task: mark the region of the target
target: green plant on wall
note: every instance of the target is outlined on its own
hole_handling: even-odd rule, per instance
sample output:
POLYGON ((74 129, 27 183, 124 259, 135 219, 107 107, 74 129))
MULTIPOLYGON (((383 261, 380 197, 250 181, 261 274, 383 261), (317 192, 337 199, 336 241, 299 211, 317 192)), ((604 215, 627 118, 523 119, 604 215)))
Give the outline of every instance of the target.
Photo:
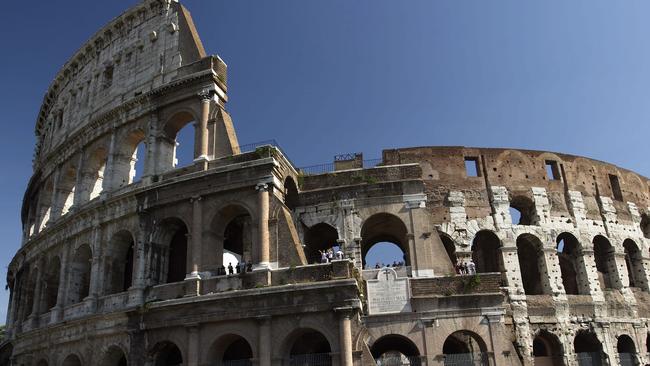
POLYGON ((480 277, 477 275, 472 275, 471 277, 465 278, 461 280, 463 285, 463 292, 465 293, 469 293, 476 289, 480 284, 481 282, 480 277))

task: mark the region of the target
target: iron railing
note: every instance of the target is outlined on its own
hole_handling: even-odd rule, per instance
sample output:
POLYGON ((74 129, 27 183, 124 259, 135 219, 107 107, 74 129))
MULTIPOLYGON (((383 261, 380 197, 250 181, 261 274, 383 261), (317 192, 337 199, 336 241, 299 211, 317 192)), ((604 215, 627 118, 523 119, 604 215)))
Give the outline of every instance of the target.
POLYGON ((448 354, 444 354, 444 366, 489 366, 489 354, 484 352, 480 353, 470 353, 448 354))
POLYGON ((576 353, 576 359, 579 366, 602 366, 603 364, 602 359, 603 357, 601 352, 584 352, 582 353, 576 353))
MULTIPOLYGON (((325 163, 327 164, 322 164, 303 167, 299 168, 298 171, 305 175, 314 175, 336 172, 335 163, 325 163)), ((377 159, 373 159, 363 160, 363 168, 370 168, 375 167, 382 164, 383 160, 381 158, 377 159)))
POLYGON ((289 366, 332 366, 332 361, 330 353, 315 353, 317 354, 312 354, 292 355, 289 360, 289 366))
POLYGON ((252 362, 251 359, 238 359, 236 360, 223 360, 221 364, 223 366, 252 366, 252 362))
POLYGON ((381 357, 375 360, 377 365, 378 366, 426 366, 426 356, 405 356, 403 355, 401 356, 381 357))
POLYGON ((638 365, 638 363, 634 353, 619 353, 619 361, 621 366, 634 366, 638 365))

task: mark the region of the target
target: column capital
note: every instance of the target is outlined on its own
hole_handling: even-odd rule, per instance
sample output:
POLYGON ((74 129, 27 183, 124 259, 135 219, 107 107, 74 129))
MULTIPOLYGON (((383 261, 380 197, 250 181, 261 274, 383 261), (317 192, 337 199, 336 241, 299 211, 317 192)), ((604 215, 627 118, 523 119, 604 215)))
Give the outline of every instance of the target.
POLYGON ((212 100, 215 93, 216 92, 212 89, 204 89, 197 93, 197 95, 201 101, 201 102, 206 103, 210 102, 212 100))
POLYGON ((201 201, 202 197, 203 196, 192 196, 190 199, 190 203, 195 203, 201 201))
POLYGON ((357 308, 350 306, 345 306, 341 307, 337 307, 333 309, 335 313, 339 314, 342 318, 344 318, 351 319, 355 314, 357 310, 357 308))
POLYGON ((265 192, 269 191, 269 187, 270 188, 268 183, 257 183, 255 187, 255 189, 259 192, 265 192))

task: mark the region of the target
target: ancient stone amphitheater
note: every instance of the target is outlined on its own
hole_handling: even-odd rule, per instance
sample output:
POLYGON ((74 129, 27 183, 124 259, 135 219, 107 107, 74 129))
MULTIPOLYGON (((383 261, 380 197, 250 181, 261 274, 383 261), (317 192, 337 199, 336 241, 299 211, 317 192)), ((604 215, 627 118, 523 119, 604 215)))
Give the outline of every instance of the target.
POLYGON ((58 73, 45 96, 37 119, 34 173, 26 191, 22 210, 23 242, 8 268, 7 284, 11 292, 6 339, 1 348, 5 364, 30 366, 59 365, 388 366, 479 365, 633 365, 649 363, 650 273, 650 181, 638 174, 600 161, 550 152, 458 147, 423 147, 385 150, 380 161, 364 161, 360 153, 337 157, 332 164, 298 169, 274 142, 240 145, 225 105, 227 100, 227 66, 219 57, 206 55, 188 11, 174 1, 146 0, 114 19, 80 48, 58 73), (363 259, 374 244, 392 242, 404 252, 404 265, 377 269, 363 259), (194 131, 194 161, 181 167, 175 162, 178 130, 191 123, 194 131), (319 250, 339 246, 346 257, 321 264, 319 250), (475 262, 477 274, 455 274, 455 264, 475 262), (226 267, 235 261, 232 275, 226 267), (143 171, 134 171, 139 160, 143 171))

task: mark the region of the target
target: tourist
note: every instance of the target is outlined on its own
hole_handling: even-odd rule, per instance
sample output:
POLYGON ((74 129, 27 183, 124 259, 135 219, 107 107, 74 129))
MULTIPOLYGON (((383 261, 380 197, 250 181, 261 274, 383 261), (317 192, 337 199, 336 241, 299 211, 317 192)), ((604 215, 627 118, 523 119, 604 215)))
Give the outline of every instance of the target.
POLYGON ((228 270, 228 274, 230 275, 234 274, 234 269, 231 262, 230 264, 229 262, 228 270))
POLYGON ((320 251, 319 249, 319 251, 321 255, 321 263, 327 263, 327 255, 325 251, 320 251))
POLYGON ((343 260, 344 258, 344 254, 340 247, 338 247, 338 249, 335 254, 336 254, 336 259, 339 260, 343 260))
POLYGON ((471 258, 467 265, 468 273, 468 274, 473 275, 477 274, 476 273, 476 266, 472 259, 471 258))
POLYGON ((381 268, 379 262, 377 262, 375 266, 375 269, 380 269, 381 268))

